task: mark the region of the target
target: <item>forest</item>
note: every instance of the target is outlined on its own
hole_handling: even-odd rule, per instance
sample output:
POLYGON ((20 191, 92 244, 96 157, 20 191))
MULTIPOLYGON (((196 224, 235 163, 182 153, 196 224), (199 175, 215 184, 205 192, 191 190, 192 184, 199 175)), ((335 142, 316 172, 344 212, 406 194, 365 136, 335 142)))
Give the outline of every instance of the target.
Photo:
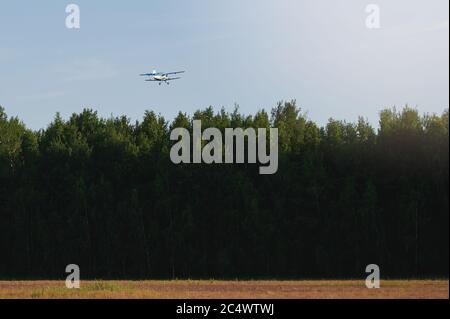
POLYGON ((232 113, 210 107, 190 115, 181 113, 171 122, 152 111, 147 111, 142 120, 134 122, 125 116, 102 118, 90 108, 65 120, 58 114, 46 128, 36 131, 28 129, 18 118, 8 117, 4 109, 0 107, 0 279, 64 279, 66 265, 80 265, 82 279, 270 279, 365 278, 366 264, 378 264, 383 278, 449 278, 449 109, 440 114, 421 114, 411 107, 383 109, 379 114, 379 122, 376 128, 362 117, 355 123, 331 119, 322 127, 309 119, 295 101, 279 102, 270 112, 262 110, 253 115, 243 115, 237 107, 232 113), (192 122, 201 119, 203 128, 279 128, 279 168, 275 175, 259 175, 257 164, 212 165, 204 164, 172 164, 169 155, 173 142, 169 138, 172 128, 182 127, 192 130, 192 122))

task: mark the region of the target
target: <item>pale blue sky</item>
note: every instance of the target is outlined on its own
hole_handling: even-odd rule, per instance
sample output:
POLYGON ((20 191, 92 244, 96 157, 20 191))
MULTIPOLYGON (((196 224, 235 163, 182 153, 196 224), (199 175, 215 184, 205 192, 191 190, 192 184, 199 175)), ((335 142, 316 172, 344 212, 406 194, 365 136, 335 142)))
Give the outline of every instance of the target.
POLYGON ((213 105, 217 110, 223 106, 230 111, 237 102, 245 114, 252 114, 262 108, 269 110, 280 100, 296 99, 312 119, 323 125, 331 117, 353 121, 361 114, 376 125, 379 109, 395 105, 401 106, 407 103, 423 112, 440 112, 449 106, 449 0, 443 0, 214 0, 92 1, 72 0, 81 7, 81 30, 68 30, 65 26, 65 7, 70 1, 53 0, 31 1, 18 0, 0 2, 0 103, 10 115, 17 115, 32 129, 44 128, 59 111, 66 119, 71 113, 81 111, 83 107, 93 107, 103 116, 126 114, 134 120, 142 118, 145 110, 151 109, 171 120, 179 110, 191 114, 197 109, 213 105), (154 70, 163 71, 186 69, 185 77, 169 86, 159 86, 145 82, 137 74, 154 70), (381 30, 368 30, 365 25, 365 6, 370 3, 378 3, 381 9, 381 30))

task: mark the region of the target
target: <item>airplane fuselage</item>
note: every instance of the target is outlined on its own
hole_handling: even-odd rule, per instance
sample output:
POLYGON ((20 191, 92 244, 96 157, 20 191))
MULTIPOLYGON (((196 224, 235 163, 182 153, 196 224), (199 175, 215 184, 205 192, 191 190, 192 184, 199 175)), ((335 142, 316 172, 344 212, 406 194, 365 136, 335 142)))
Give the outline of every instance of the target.
POLYGON ((168 81, 169 79, 169 77, 165 75, 156 75, 158 76, 153 76, 153 79, 157 81, 162 81, 160 82, 168 81))

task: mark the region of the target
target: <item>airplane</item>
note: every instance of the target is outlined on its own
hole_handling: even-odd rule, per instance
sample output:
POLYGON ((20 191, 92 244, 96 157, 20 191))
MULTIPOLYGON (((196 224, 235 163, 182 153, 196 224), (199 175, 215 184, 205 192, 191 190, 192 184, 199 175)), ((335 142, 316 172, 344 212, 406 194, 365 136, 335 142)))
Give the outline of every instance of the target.
POLYGON ((150 73, 140 74, 140 76, 147 76, 151 78, 145 80, 145 81, 154 82, 159 82, 160 86, 163 82, 169 85, 169 81, 171 81, 181 79, 181 77, 170 77, 170 75, 174 75, 178 74, 185 73, 185 71, 170 72, 166 72, 168 73, 152 71, 154 72, 150 73))

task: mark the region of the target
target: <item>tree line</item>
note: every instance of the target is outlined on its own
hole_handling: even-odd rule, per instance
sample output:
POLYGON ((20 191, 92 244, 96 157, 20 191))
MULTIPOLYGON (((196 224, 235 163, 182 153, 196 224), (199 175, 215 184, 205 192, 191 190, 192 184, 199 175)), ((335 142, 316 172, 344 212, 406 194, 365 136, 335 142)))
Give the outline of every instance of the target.
POLYGON ((262 110, 251 116, 242 115, 237 108, 231 114, 223 109, 216 113, 212 107, 196 112, 191 116, 181 113, 171 122, 148 110, 141 121, 133 122, 125 116, 102 118, 90 108, 65 120, 58 114, 46 129, 31 131, 17 118, 10 118, 0 107, 0 279, 64 278, 66 264, 79 264, 83 278, 139 279, 144 278, 279 278, 362 278, 367 264, 379 264, 383 277, 448 277, 449 261, 449 114, 447 109, 440 115, 421 115, 415 108, 387 109, 380 112, 379 125, 376 129, 361 117, 356 123, 330 119, 323 128, 307 118, 295 101, 281 102, 269 112, 262 110), (201 164, 173 164, 168 156, 173 143, 169 138, 172 128, 182 127, 192 130, 192 121, 201 119, 203 128, 279 128, 279 169, 275 175, 260 175, 256 164, 213 165, 201 164))

